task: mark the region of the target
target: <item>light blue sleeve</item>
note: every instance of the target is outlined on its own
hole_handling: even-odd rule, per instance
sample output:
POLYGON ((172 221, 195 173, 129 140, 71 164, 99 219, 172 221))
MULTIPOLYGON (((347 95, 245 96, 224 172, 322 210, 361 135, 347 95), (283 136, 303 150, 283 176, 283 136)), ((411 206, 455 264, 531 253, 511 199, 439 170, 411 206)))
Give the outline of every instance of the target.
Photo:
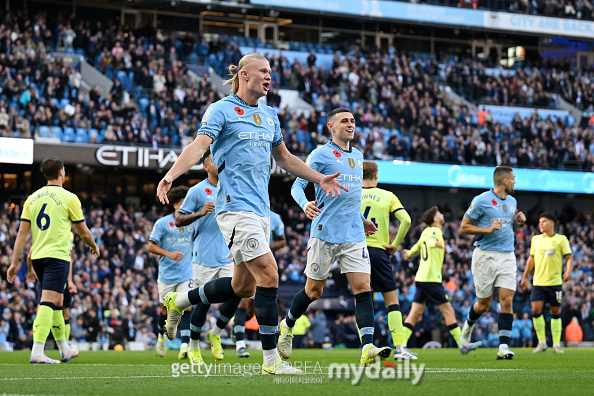
POLYGON ((198 208, 199 204, 198 199, 198 190, 193 188, 189 190, 182 205, 179 209, 179 213, 184 214, 190 214, 196 212, 202 208, 198 208))
POLYGON ((223 107, 223 103, 219 101, 208 108, 204 114, 202 119, 200 128, 199 128, 197 133, 198 135, 203 134, 208 136, 215 140, 219 135, 225 126, 225 119, 222 107, 223 107))
POLYGON ((277 222, 273 231, 274 236, 277 238, 284 236, 285 230, 284 224, 280 218, 279 216, 277 219, 277 222))
MULTIPOLYGON (((299 205, 303 209, 309 201, 305 194, 305 189, 310 182, 301 178, 297 178, 294 183, 291 189, 291 194, 294 199, 299 205)), ((314 150, 308 157, 306 161, 306 165, 315 170, 317 170, 318 166, 315 159, 315 155, 316 151, 314 150)))
POLYGON ((483 213, 483 208, 482 203, 478 197, 475 197, 471 203, 470 207, 468 209, 465 214, 466 217, 470 220, 474 222, 476 222, 480 217, 483 213))
POLYGON ((160 221, 157 221, 154 226, 149 237, 149 241, 151 241, 157 244, 160 244, 162 236, 163 231, 161 225, 164 222, 160 221))
POLYGON ((275 126, 275 130, 274 139, 272 144, 273 148, 279 145, 283 142, 283 137, 280 126, 280 122, 276 113, 274 113, 274 117, 271 118, 274 120, 275 126))

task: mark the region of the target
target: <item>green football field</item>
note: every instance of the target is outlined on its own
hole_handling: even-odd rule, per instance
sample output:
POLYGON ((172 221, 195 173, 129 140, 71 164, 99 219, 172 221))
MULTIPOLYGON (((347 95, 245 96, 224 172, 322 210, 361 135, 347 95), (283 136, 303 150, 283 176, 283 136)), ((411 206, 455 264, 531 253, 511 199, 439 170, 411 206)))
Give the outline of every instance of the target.
MULTIPOLYGON (((169 396, 185 394, 223 396, 228 395, 344 395, 481 395, 554 395, 558 396, 594 394, 594 349, 566 349, 565 355, 556 355, 550 350, 534 356, 529 349, 515 348, 516 359, 503 361, 495 359, 496 349, 482 349, 465 356, 460 355, 456 349, 428 350, 415 350, 420 358, 410 366, 392 359, 363 371, 358 364, 360 350, 295 350, 291 361, 306 368, 308 375, 301 377, 267 376, 258 374, 262 351, 253 351, 250 359, 237 359, 233 350, 226 350, 225 364, 209 365, 210 373, 200 373, 185 360, 177 360, 177 351, 169 351, 165 358, 156 357, 154 351, 140 352, 82 352, 73 362, 57 365, 32 365, 28 363, 29 352, 0 352, 0 394, 91 395, 154 395, 169 396), (412 385, 414 374, 420 379, 417 385, 412 385), (387 377, 377 379, 369 378, 365 375, 387 377), (349 372, 349 363, 354 363, 349 372)), ((215 363, 209 350, 203 353, 207 364, 215 363)), ((50 357, 57 358, 57 351, 47 351, 50 357)))

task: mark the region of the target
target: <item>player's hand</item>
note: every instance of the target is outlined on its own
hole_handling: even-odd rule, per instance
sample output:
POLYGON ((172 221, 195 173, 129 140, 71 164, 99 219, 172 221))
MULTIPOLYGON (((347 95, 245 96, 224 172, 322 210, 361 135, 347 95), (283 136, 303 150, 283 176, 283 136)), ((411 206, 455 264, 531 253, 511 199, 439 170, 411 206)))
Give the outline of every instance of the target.
POLYGON ((527 279, 523 278, 521 281, 521 287, 525 290, 530 290, 531 286, 527 279))
POLYGON ((389 256, 391 259, 397 249, 397 247, 391 244, 387 245, 385 245, 383 246, 386 251, 389 255, 389 256))
POLYGON ((210 202, 206 202, 202 210, 200 212, 202 217, 210 213, 214 210, 214 203, 209 201, 210 202))
POLYGON ((7 271, 7 281, 12 284, 16 275, 17 267, 11 264, 7 271))
POLYGON ((518 212, 516 209, 515 220, 516 224, 519 226, 523 225, 525 223, 526 219, 526 218, 523 212, 518 212))
POLYGON ((177 261, 181 260, 184 256, 185 255, 181 252, 171 252, 168 257, 173 260, 177 261))
POLYGON ((161 203, 164 204, 169 204, 168 198, 167 197, 167 193, 170 189, 172 185, 173 179, 171 176, 167 175, 159 182, 159 184, 157 188, 157 196, 161 203))
POLYGON ((498 230, 502 227, 502 222, 500 221, 493 221, 492 225, 490 227, 490 233, 492 233, 498 230))
POLYGON ((99 258, 100 255, 99 250, 97 246, 90 246, 89 249, 92 254, 97 258, 99 258))
POLYGON ((317 207, 318 201, 319 200, 315 200, 307 203, 304 207, 304 211, 308 219, 312 220, 316 217, 321 213, 321 210, 317 207))
POLYGON ((409 260, 410 258, 409 254, 409 250, 404 249, 406 250, 404 250, 403 259, 405 260, 409 260))
POLYGON ((571 278, 572 272, 570 272, 566 271, 563 276, 562 280, 564 281, 562 282, 566 282, 570 280, 571 278))
POLYGON ((37 278, 35 271, 32 268, 31 270, 27 276, 27 281, 31 283, 35 283, 35 282, 37 278))
POLYGON ((347 192, 350 191, 335 179, 340 175, 340 172, 337 173, 332 175, 327 175, 322 178, 319 184, 322 190, 326 192, 326 198, 331 194, 333 198, 341 195, 339 189, 342 189, 347 192))
POLYGON ((74 294, 77 293, 77 287, 75 283, 73 282, 68 282, 68 287, 70 292, 74 294))
POLYGON ((444 247, 439 240, 436 240, 435 245, 435 247, 442 249, 444 249, 444 247))
POLYGON ((367 236, 372 235, 376 233, 377 232, 377 228, 374 223, 369 220, 365 219, 364 218, 363 223, 366 237, 367 236))

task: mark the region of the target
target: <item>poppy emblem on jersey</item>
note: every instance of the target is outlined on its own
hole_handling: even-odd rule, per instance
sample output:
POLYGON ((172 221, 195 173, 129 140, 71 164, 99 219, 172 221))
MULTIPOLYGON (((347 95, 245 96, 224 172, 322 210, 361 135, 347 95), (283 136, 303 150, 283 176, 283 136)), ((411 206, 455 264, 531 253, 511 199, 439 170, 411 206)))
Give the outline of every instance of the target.
POLYGON ((244 110, 239 107, 235 107, 234 109, 239 116, 244 115, 244 110))
POLYGON ((259 244, 258 240, 255 238, 249 238, 246 243, 248 250, 252 251, 258 248, 259 244))
POLYGON ((207 195, 211 195, 212 194, 212 190, 210 188, 206 188, 205 191, 207 195))
POLYGON ((504 212, 507 212, 508 208, 507 209, 507 205, 503 204, 502 207, 504 212))
POLYGON ((259 114, 255 113, 254 115, 253 113, 253 118, 255 123, 259 126, 263 123, 262 122, 261 118, 259 114))
POLYGON ((334 154, 336 158, 340 158, 341 157, 341 153, 339 151, 335 150, 334 149, 333 154, 334 154))
POLYGON ((355 168, 355 163, 354 159, 350 158, 348 158, 348 162, 349 166, 353 169, 355 168))
POLYGON ((498 205, 497 204, 497 201, 495 199, 491 199, 493 200, 491 201, 494 206, 498 205))
POLYGON ((175 224, 173 222, 169 222, 169 226, 171 227, 175 227, 175 224))
POLYGON ((270 126, 274 126, 274 121, 271 117, 267 117, 267 122, 268 122, 270 126))

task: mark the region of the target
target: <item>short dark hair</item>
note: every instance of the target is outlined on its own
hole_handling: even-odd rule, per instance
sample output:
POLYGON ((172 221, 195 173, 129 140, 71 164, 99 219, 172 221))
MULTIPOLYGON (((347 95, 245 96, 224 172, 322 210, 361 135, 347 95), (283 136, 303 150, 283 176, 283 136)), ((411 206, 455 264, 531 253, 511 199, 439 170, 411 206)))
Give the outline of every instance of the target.
POLYGON ((58 179, 60 170, 64 169, 64 164, 62 160, 58 157, 48 157, 50 158, 45 158, 42 162, 41 166, 41 170, 43 174, 47 181, 55 180, 58 179))
POLYGON ((429 209, 425 211, 422 218, 424 223, 428 225, 429 226, 433 224, 435 216, 439 210, 438 206, 434 206, 429 209))
POLYGON ((556 224, 557 222, 557 217, 551 212, 544 212, 539 216, 539 220, 541 218, 545 218, 549 220, 550 220, 556 224))
POLYGON ((339 113, 347 112, 351 113, 351 111, 349 109, 345 108, 336 108, 328 113, 327 118, 327 122, 330 123, 335 115, 339 113))
POLYGON ((168 192, 167 196, 170 203, 172 205, 177 203, 185 198, 188 190, 189 190, 189 187, 185 186, 178 186, 173 188, 168 192))
POLYGON ((509 176, 513 171, 512 167, 506 166, 500 166, 496 167, 493 175, 494 183, 495 186, 501 185, 501 184, 505 178, 509 176))
POLYGON ((204 163, 205 159, 211 156, 211 152, 210 145, 204 152, 201 159, 201 163, 204 163))
POLYGON ((373 180, 378 172, 378 166, 376 162, 372 161, 364 161, 363 164, 363 179, 366 180, 373 180))

